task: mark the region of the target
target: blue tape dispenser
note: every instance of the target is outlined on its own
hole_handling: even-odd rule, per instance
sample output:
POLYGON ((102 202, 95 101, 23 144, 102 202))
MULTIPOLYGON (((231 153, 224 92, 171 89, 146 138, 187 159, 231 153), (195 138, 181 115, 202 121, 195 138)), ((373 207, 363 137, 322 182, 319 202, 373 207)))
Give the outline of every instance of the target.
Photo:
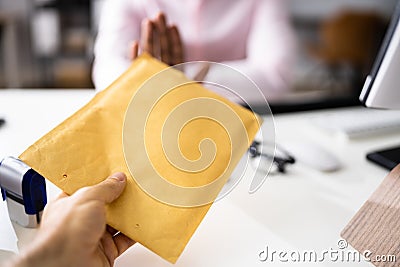
POLYGON ((30 167, 20 160, 13 157, 5 157, 0 163, 0 184, 3 201, 6 201, 11 220, 16 222, 24 227, 33 228, 37 227, 40 222, 41 216, 44 208, 47 203, 46 186, 44 178, 30 167))

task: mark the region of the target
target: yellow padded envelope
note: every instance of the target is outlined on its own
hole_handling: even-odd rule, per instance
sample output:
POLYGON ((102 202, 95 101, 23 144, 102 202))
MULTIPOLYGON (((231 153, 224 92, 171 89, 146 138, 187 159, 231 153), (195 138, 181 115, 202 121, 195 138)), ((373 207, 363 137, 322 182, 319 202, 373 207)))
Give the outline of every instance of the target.
POLYGON ((197 83, 190 82, 183 74, 144 54, 133 62, 130 68, 109 87, 95 96, 90 102, 27 149, 19 158, 68 194, 72 194, 81 187, 97 184, 113 173, 120 171, 125 172, 128 177, 127 187, 119 199, 107 207, 107 223, 172 263, 176 261, 194 232, 209 209, 211 204, 246 150, 259 128, 261 121, 257 116, 245 109, 207 90, 197 83), (170 91, 162 91, 173 84, 181 84, 170 91), (161 71, 165 74, 156 79, 150 78, 161 71))

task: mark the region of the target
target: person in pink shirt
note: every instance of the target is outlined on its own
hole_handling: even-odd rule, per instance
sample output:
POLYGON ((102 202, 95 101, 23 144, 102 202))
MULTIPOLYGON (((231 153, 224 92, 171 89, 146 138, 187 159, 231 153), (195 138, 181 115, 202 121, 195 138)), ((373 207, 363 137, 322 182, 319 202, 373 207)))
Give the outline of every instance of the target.
MULTIPOLYGON (((97 38, 95 46, 95 60, 93 70, 93 80, 96 88, 100 90, 105 88, 127 69, 136 56, 144 51, 149 53, 170 65, 190 61, 206 61, 221 62, 242 72, 255 82, 265 96, 274 95, 287 91, 289 88, 295 49, 295 41, 285 9, 285 0, 192 0, 188 1, 174 0, 106 0, 104 4, 97 38)), ((216 79, 222 84, 234 82, 235 77, 216 72, 210 69, 207 75, 216 79)), ((251 100, 251 96, 245 85, 236 84, 236 93, 251 100)))

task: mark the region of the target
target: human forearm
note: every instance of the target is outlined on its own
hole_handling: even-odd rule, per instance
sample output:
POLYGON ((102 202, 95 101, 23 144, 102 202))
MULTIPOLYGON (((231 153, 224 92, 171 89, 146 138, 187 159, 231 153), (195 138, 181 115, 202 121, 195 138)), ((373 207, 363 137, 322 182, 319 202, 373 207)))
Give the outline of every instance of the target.
MULTIPOLYGON (((9 261, 4 267, 49 267, 54 266, 54 263, 57 262, 57 266, 60 267, 66 266, 60 256, 55 250, 50 247, 45 245, 38 244, 37 245, 35 241, 30 247, 24 250, 9 261)), ((59 245, 52 243, 51 239, 48 242, 49 246, 51 244, 54 248, 59 245)))

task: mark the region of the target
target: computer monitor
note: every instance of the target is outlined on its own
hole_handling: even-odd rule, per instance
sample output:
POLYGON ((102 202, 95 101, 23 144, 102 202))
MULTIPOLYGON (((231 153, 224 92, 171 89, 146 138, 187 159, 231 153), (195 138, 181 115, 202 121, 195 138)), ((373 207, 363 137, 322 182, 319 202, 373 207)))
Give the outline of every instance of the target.
POLYGON ((361 102, 367 107, 389 109, 400 109, 400 22, 400 1, 399 1, 392 16, 391 21, 382 45, 373 66, 371 73, 367 77, 362 91, 360 97, 361 102))

